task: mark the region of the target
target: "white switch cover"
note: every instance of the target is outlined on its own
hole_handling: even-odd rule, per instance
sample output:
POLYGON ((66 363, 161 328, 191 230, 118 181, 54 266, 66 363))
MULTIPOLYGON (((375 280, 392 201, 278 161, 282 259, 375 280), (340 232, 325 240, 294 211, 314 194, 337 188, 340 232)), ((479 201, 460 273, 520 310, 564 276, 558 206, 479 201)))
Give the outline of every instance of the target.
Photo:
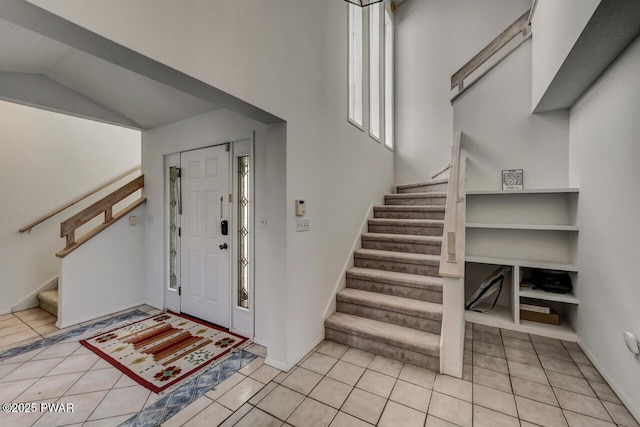
POLYGON ((309 219, 307 218, 296 218, 296 232, 309 231, 309 219))
POLYGON ((137 225, 137 216, 129 216, 129 224, 130 226, 134 226, 137 225))

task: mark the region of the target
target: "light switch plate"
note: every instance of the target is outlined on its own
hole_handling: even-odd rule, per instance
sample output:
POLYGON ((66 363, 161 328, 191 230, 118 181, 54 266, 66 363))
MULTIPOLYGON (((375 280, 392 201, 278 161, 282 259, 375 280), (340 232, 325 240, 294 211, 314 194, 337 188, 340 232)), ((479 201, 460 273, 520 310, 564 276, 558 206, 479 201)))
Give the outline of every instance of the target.
POLYGON ((296 218, 296 232, 309 231, 309 219, 307 218, 296 218))

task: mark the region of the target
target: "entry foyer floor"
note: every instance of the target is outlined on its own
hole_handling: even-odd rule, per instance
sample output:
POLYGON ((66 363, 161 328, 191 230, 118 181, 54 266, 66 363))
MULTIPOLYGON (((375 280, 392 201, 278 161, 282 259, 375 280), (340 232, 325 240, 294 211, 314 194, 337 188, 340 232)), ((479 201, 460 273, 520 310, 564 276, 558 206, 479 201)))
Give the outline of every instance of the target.
MULTIPOLYGON (((265 348, 255 345, 247 347, 252 360, 215 387, 166 420, 162 426, 327 426, 511 426, 639 426, 576 344, 478 325, 467 324, 464 379, 460 380, 329 341, 322 343, 289 372, 281 372, 264 364, 265 348)), ((36 347, 46 339, 74 330, 59 331, 39 308, 0 317, 0 402, 74 403, 74 413, 40 413, 24 414, 0 413, 0 425, 23 426, 77 426, 158 425, 152 417, 144 417, 163 399, 135 383, 78 343, 80 336, 41 346, 10 358, 2 357, 9 349, 31 343, 36 347)), ((103 322, 99 326, 127 315, 127 311, 88 323, 103 322)), ((147 306, 137 307, 138 314, 154 314, 159 311, 147 306)), ((86 324, 75 328, 91 327, 86 324)))

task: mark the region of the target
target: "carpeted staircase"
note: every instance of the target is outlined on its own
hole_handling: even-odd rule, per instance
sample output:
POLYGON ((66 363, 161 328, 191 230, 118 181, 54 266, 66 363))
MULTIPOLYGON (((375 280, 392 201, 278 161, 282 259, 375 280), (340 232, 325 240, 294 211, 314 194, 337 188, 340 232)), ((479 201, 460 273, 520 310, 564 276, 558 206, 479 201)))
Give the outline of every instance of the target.
POLYGON ((40 292, 37 297, 39 301, 39 306, 44 310, 57 317, 58 315, 58 288, 50 290, 40 292))
POLYGON ((368 221, 368 232, 362 234, 362 249, 355 250, 353 267, 346 272, 346 288, 337 293, 337 309, 325 322, 325 338, 331 340, 439 372, 440 337, 442 313, 442 279, 438 277, 448 180, 443 179, 397 187, 397 194, 385 195, 385 206, 374 206, 374 218, 368 221))

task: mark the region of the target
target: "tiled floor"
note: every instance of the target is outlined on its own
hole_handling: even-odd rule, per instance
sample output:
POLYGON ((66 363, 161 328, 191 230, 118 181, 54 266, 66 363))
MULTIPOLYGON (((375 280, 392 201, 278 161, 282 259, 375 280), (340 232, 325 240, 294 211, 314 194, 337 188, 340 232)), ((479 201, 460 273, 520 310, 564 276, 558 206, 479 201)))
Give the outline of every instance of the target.
MULTIPOLYGON (((256 354, 236 354, 206 377, 195 379, 171 395, 161 397, 141 387, 79 344, 77 336, 4 360, 0 349, 0 402, 74 403, 74 413, 0 414, 0 425, 75 426, 153 426, 164 420, 163 426, 355 426, 523 426, 639 426, 576 344, 476 325, 467 325, 464 379, 457 379, 335 343, 323 342, 287 374, 264 364, 265 348, 255 345, 246 349, 256 354), (204 381, 209 388, 200 388, 204 381)), ((29 320, 41 318, 35 310, 17 314, 18 323, 7 324, 0 331, 23 323, 35 331, 40 325, 29 326, 29 320)), ((3 336, 23 333, 25 328, 18 328, 3 336)), ((143 311, 154 313, 150 307, 142 306, 143 311)), ((83 334, 96 333, 85 328, 83 334)), ((0 322, 14 317, 2 316, 0 322)))

